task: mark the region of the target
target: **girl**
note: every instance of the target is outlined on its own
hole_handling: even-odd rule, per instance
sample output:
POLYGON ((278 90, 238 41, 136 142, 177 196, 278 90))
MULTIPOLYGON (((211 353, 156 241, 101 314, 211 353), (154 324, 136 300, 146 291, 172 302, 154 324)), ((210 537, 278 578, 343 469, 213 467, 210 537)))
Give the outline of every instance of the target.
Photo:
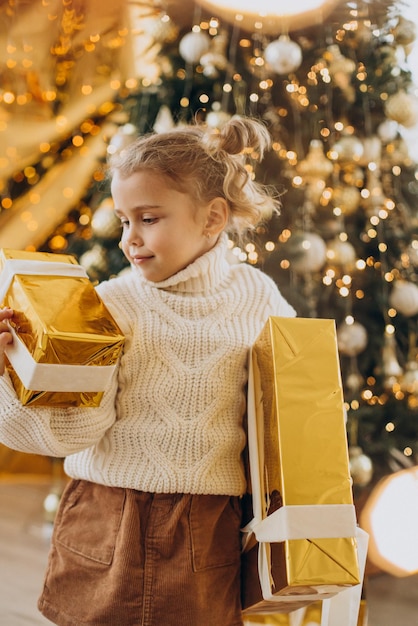
MULTIPOLYGON (((277 202, 264 187, 253 181, 245 166, 245 153, 253 149, 261 159, 270 142, 268 132, 260 122, 234 117, 218 134, 196 126, 139 138, 110 162, 112 196, 122 227, 122 248, 133 269, 100 285, 97 290, 127 338, 117 372, 99 408, 46 409, 21 407, 6 372, 0 379, 0 440, 12 449, 66 458, 65 469, 70 478, 57 514, 49 560, 39 610, 59 626, 237 626, 242 624, 240 601, 240 498, 247 490, 242 457, 245 441, 243 426, 248 351, 270 315, 290 316, 295 314, 269 277, 247 264, 229 262, 227 231, 240 235, 277 209, 277 202)), ((14 312, 5 309, 0 312, 0 353, 11 339, 5 322, 14 312)))

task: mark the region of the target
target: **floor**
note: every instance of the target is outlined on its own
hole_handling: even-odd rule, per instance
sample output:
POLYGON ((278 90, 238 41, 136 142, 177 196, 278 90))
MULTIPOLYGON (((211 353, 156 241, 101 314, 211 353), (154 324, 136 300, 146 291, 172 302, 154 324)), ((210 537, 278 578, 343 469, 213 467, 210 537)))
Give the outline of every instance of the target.
MULTIPOLYGON (((0 624, 6 626, 38 626, 52 624, 38 613, 36 603, 42 583, 43 574, 46 564, 51 525, 45 521, 44 500, 51 491, 51 482, 46 478, 23 476, 0 481, 0 624)), ((366 590, 368 613, 368 626, 418 626, 418 576, 403 578, 394 578, 385 574, 379 574, 368 578, 366 590)))

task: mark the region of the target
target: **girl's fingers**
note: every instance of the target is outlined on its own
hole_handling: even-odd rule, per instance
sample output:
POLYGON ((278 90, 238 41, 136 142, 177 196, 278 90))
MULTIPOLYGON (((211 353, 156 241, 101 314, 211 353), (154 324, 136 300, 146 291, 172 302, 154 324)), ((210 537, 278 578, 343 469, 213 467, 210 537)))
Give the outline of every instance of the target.
POLYGON ((9 326, 7 325, 6 320, 10 319, 13 315, 13 310, 9 308, 0 309, 0 352, 3 352, 5 347, 12 342, 12 336, 10 332, 9 326))
POLYGON ((7 307, 6 308, 0 309, 0 322, 1 320, 10 319, 13 315, 13 310, 7 307))
POLYGON ((0 331, 0 353, 4 351, 4 349, 8 344, 12 343, 13 339, 11 333, 7 332, 1 332, 1 328, 0 331))

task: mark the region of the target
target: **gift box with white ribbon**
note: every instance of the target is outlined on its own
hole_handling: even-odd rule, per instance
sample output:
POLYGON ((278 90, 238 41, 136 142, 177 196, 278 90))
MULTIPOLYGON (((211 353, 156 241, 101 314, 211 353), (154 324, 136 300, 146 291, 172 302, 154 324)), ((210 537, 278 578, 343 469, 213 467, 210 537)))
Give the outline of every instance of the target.
POLYGON ((249 490, 251 498, 251 510, 245 527, 242 566, 244 615, 287 613, 296 613, 315 601, 325 601, 322 624, 356 626, 357 618, 347 616, 359 610, 367 535, 357 528, 350 477, 343 396, 334 320, 271 317, 252 349, 249 368, 248 427, 249 490))
POLYGON ((0 254, 0 306, 13 308, 14 315, 9 325, 14 341, 6 350, 6 364, 18 396, 23 405, 76 406, 98 406, 113 373, 124 344, 124 337, 115 321, 101 300, 84 270, 71 255, 1 249, 0 254))

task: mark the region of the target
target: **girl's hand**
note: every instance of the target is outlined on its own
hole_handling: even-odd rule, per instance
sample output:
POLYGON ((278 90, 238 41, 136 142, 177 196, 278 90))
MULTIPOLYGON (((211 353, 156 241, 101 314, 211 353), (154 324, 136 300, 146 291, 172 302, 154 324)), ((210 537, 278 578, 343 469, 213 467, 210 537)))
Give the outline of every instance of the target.
POLYGON ((5 308, 0 310, 0 375, 4 374, 4 353, 6 346, 12 342, 12 336, 9 329, 8 325, 6 324, 6 320, 11 319, 13 315, 13 309, 5 308))

